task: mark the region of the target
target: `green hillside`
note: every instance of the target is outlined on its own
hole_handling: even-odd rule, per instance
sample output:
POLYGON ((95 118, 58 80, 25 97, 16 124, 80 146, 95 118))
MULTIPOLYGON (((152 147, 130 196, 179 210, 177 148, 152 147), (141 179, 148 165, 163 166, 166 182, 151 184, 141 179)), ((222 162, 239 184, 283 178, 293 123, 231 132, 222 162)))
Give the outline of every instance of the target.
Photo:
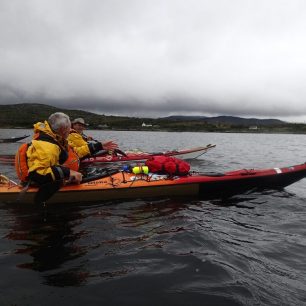
POLYGON ((17 104, 13 105, 0 105, 0 127, 5 128, 19 127, 22 128, 31 128, 35 122, 46 120, 52 113, 57 112, 63 112, 67 114, 72 119, 80 117, 84 118, 86 122, 90 122, 90 127, 95 129, 96 128, 106 126, 111 126, 117 128, 123 127, 130 122, 134 122, 136 126, 140 126, 144 119, 136 118, 123 117, 113 116, 106 116, 80 110, 75 110, 59 108, 42 104, 17 104))
POLYGON ((42 104, 16 104, 14 105, 0 105, 0 128, 31 128, 35 122, 46 120, 53 112, 63 112, 69 115, 71 119, 82 117, 90 124, 89 129, 96 129, 131 130, 160 131, 175 131, 182 132, 186 131, 197 132, 233 132, 264 133, 306 133, 306 124, 300 124, 288 123, 274 119, 260 119, 252 118, 248 119, 244 118, 224 116, 215 117, 175 116, 155 119, 149 118, 142 118, 115 116, 110 116, 102 115, 80 110, 63 109, 42 104), (141 126, 144 121, 147 126, 141 126))

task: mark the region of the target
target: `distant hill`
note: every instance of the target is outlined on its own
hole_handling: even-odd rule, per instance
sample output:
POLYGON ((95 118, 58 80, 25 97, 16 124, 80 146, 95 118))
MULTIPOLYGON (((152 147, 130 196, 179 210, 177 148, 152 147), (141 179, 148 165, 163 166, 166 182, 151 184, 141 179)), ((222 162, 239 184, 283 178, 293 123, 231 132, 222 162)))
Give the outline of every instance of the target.
POLYGON ((283 121, 276 119, 265 119, 249 118, 245 118, 230 116, 219 116, 215 117, 197 116, 171 116, 162 118, 163 119, 169 120, 184 121, 204 121, 211 124, 227 124, 231 125, 250 126, 265 126, 282 125, 286 125, 287 123, 283 121))
POLYGON ((46 120, 53 112, 63 112, 69 115, 71 119, 82 117, 90 124, 89 129, 96 129, 131 130, 176 131, 181 132, 185 131, 194 132, 250 132, 301 133, 306 133, 306 124, 294 124, 288 123, 275 119, 267 119, 245 118, 230 116, 207 117, 203 116, 170 116, 156 119, 150 118, 123 117, 119 116, 108 116, 80 110, 74 110, 54 107, 42 104, 24 104, 6 105, 0 105, 0 128, 32 128, 34 123, 46 120))
POLYGON ((172 115, 174 116, 170 116, 159 118, 162 119, 170 120, 185 121, 191 121, 204 120, 208 118, 210 118, 211 117, 201 116, 190 116, 176 115, 172 115))
POLYGON ((128 121, 133 118, 126 117, 106 116, 80 110, 75 110, 60 108, 55 107, 42 104, 30 104, 22 103, 24 104, 4 105, 0 105, 0 127, 32 127, 35 122, 46 120, 52 113, 57 112, 63 112, 67 114, 72 119, 80 117, 84 118, 86 122, 89 122, 92 127, 96 127, 100 125, 104 125, 111 122, 114 123, 124 121, 128 121))

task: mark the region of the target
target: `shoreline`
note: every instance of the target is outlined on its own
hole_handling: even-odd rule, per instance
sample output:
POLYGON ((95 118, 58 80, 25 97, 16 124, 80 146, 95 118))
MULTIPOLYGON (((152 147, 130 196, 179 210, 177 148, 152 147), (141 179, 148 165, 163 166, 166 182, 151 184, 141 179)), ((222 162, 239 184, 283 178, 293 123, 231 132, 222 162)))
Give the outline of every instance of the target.
MULTIPOLYGON (((168 133, 175 132, 182 133, 186 132, 191 133, 191 132, 196 133, 220 133, 237 134, 241 133, 242 134, 289 134, 302 135, 306 134, 306 131, 279 131, 269 130, 271 131, 265 130, 225 130, 227 131, 221 130, 204 130, 182 129, 131 129, 117 128, 107 129, 92 128, 87 130, 100 131, 109 131, 142 132, 170 132, 168 133)), ((0 127, 0 129, 4 130, 6 129, 23 130, 21 129, 30 130, 33 128, 31 127, 0 127)))

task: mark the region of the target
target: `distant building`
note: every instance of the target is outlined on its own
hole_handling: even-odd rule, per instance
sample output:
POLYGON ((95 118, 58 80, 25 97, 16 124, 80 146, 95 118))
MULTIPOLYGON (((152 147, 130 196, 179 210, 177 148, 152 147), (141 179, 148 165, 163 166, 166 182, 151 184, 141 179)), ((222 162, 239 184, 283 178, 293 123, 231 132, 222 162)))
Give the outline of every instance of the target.
POLYGON ((258 127, 256 126, 249 126, 249 130, 258 130, 258 127))
POLYGON ((152 124, 146 124, 144 121, 142 124, 142 127, 152 127, 152 124))
POLYGON ((97 126, 99 127, 97 128, 100 128, 104 129, 105 127, 105 129, 109 127, 107 124, 101 124, 97 126))

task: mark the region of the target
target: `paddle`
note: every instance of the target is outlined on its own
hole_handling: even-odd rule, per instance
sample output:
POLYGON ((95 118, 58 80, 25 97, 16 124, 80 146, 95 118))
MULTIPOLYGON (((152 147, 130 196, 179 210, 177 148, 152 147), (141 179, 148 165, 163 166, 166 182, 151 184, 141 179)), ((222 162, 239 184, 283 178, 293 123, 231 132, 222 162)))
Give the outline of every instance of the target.
MULTIPOLYGON (((41 185, 38 190, 34 198, 34 203, 37 204, 43 204, 53 196, 63 185, 63 181, 62 180, 58 180, 52 182, 41 185)), ((97 173, 89 175, 83 178, 81 184, 87 183, 91 181, 97 180, 102 178, 110 176, 119 172, 121 171, 118 169, 113 169, 103 168, 105 169, 100 169, 103 170, 97 173)))

